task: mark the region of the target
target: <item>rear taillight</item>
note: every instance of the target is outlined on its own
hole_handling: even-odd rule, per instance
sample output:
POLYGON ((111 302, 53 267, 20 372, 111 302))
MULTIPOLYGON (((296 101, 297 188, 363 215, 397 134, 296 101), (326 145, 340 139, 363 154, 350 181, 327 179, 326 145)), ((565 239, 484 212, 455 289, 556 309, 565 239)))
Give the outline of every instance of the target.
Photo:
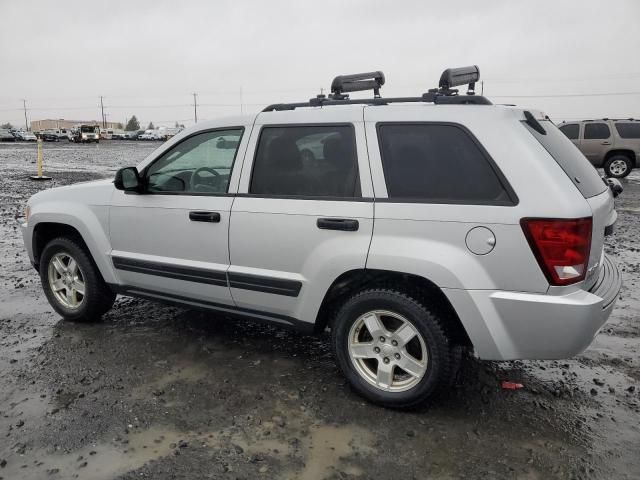
POLYGON ((526 218, 521 220, 521 224, 526 237, 540 266, 551 285, 566 285, 582 281, 585 277, 589 259, 592 231, 592 217, 577 219, 554 219, 526 218))

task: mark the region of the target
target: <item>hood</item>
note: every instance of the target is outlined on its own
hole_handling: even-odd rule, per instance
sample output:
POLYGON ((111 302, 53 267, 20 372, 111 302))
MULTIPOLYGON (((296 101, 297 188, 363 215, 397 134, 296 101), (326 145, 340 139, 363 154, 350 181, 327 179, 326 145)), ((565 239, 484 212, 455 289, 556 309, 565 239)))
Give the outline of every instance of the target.
POLYGON ((103 179, 94 181, 80 182, 75 184, 48 189, 37 193, 30 198, 28 203, 31 205, 44 201, 70 201, 93 205, 108 205, 114 190, 113 179, 103 179))

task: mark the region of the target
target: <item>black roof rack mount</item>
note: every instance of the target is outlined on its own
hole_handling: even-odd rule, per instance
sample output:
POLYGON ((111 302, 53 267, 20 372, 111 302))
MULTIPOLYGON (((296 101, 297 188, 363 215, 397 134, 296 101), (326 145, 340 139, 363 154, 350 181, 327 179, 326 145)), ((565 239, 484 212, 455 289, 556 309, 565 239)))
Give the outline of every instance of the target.
POLYGON ((334 78, 331 85, 331 93, 328 97, 322 94, 315 97, 306 102, 279 104, 272 104, 265 108, 263 112, 290 110, 297 108, 304 107, 360 104, 371 105, 386 105, 390 103, 412 103, 422 102, 438 104, 461 104, 492 105, 486 97, 475 95, 475 84, 480 78, 479 67, 475 66, 451 68, 444 71, 440 77, 439 88, 432 89, 418 97, 405 97, 381 98, 380 89, 385 83, 385 77, 382 71, 376 71, 357 74, 341 75, 334 78), (350 99, 348 93, 367 90, 373 90, 374 98, 364 99, 350 99), (467 95, 458 95, 458 90, 452 87, 468 84, 467 95))

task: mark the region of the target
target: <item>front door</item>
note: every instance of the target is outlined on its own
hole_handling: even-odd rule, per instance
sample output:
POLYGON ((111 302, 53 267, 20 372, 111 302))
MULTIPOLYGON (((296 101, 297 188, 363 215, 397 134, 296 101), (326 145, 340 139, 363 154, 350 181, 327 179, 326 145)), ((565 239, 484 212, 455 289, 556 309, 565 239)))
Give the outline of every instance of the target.
POLYGON ((226 273, 229 263, 228 234, 230 213, 233 197, 228 194, 237 188, 238 171, 234 174, 233 165, 238 153, 246 148, 242 127, 198 132, 184 139, 162 154, 141 172, 146 187, 141 195, 117 191, 114 195, 110 212, 111 257, 121 283, 129 289, 150 295, 195 299, 224 304, 233 304, 227 284, 226 273))
POLYGON ((362 118, 362 110, 353 108, 348 111, 336 110, 330 121, 326 111, 266 112, 257 117, 248 151, 256 153, 246 157, 238 194, 233 206, 230 233, 230 260, 229 279, 232 295, 238 307, 259 310, 281 316, 283 322, 314 321, 325 293, 335 279, 348 270, 364 269, 373 227, 373 195, 362 118))

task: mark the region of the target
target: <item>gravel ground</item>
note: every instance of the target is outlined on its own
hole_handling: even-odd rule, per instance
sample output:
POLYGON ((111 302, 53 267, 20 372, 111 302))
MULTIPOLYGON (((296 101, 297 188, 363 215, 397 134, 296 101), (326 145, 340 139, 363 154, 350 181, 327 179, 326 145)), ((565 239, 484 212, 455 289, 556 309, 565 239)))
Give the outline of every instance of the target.
POLYGON ((640 216, 640 174, 634 173, 624 181, 625 192, 616 202, 620 218, 615 235, 608 240, 607 249, 621 267, 625 284, 611 319, 585 354, 567 361, 494 363, 465 359, 457 385, 445 397, 415 412, 397 412, 371 406, 353 393, 337 370, 327 337, 307 337, 275 328, 122 297, 99 324, 64 323, 50 308, 25 253, 17 224, 27 198, 40 189, 111 176, 119 166, 134 165, 158 145, 154 143, 104 142, 98 145, 44 144, 45 172, 55 178, 50 182, 32 182, 26 178, 35 171, 35 144, 0 145, 0 479, 131 479, 136 478, 305 479, 430 478, 545 479, 555 478, 640 479, 640 340, 638 288, 640 216), (513 391, 500 389, 501 379, 524 383, 524 389, 513 391))

